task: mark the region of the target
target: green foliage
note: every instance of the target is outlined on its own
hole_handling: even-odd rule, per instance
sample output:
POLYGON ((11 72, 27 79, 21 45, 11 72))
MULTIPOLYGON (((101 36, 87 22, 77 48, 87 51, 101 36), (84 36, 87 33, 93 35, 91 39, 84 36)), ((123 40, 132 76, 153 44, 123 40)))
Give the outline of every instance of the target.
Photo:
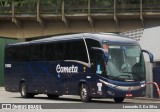
POLYGON ((35 4, 37 0, 15 0, 15 5, 18 6, 25 6, 28 5, 26 6, 30 5, 34 5, 35 4))
MULTIPOLYGON (((117 0, 117 3, 122 4, 139 4, 140 2, 140 0, 117 0)), ((143 4, 155 4, 160 3, 160 0, 142 0, 143 4)))
POLYGON ((139 4, 140 2, 140 0, 117 0, 117 3, 120 4, 139 4))
POLYGON ((10 0, 0 0, 0 7, 7 7, 11 6, 11 2, 13 1, 10 0))
POLYGON ((106 5, 113 4, 114 2, 114 0, 93 0, 91 1, 95 4, 99 4, 106 5))
POLYGON ((60 5, 62 1, 60 0, 40 0, 40 3, 45 5, 45 4, 49 5, 47 4, 54 5, 55 4, 60 5))
MULTIPOLYGON (((7 6, 5 7, 11 6, 12 2, 13 1, 15 1, 15 5, 18 6, 22 6, 30 4, 31 5, 32 3, 32 5, 36 3, 37 0, 4 0, 0 0, 0 7, 4 7, 7 6)), ((88 0, 64 0, 65 2, 65 4, 70 4, 81 5, 88 4, 88 0)), ((114 0, 90 0, 92 4, 106 5, 113 4, 114 2, 114 0)), ((116 0, 117 4, 139 4, 140 2, 140 0, 116 0)), ((52 5, 54 4, 61 5, 62 0, 40 0, 40 3, 43 4, 48 4, 52 5)), ((143 3, 146 4, 155 4, 160 3, 160 0, 143 0, 143 3)))
POLYGON ((77 5, 80 4, 78 5, 88 4, 88 0, 65 0, 65 4, 73 4, 77 5))
POLYGON ((160 3, 160 0, 143 0, 143 3, 148 4, 155 4, 160 3))

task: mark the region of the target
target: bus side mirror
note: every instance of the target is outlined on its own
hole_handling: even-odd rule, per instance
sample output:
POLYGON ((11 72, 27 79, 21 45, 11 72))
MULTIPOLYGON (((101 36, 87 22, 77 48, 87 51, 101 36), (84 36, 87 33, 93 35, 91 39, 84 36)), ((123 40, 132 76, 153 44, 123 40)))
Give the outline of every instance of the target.
POLYGON ((153 63, 154 59, 154 57, 152 53, 146 50, 142 50, 143 53, 147 53, 148 54, 150 59, 150 63, 153 63))
POLYGON ((104 58, 107 63, 109 59, 109 56, 107 52, 104 52, 104 58))

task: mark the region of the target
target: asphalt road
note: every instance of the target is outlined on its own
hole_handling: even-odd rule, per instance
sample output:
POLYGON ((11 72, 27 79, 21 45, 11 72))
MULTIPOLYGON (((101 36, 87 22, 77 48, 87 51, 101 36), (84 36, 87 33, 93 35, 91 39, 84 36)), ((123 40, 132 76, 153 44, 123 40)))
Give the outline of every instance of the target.
MULTIPOLYGON (((115 108, 114 106, 118 105, 113 101, 115 100, 111 99, 93 99, 92 102, 88 103, 82 103, 79 96, 70 96, 72 95, 66 96, 67 95, 59 97, 61 98, 55 99, 48 99, 47 95, 36 95, 35 98, 26 99, 22 98, 21 99, 20 93, 16 93, 6 92, 3 87, 0 87, 0 103, 6 104, 15 103, 48 103, 52 104, 51 103, 59 104, 59 107, 64 107, 64 109, 60 109, 42 110, 30 110, 36 112, 46 111, 48 112, 52 111, 60 112, 64 111, 64 110, 69 112, 76 111, 81 112, 82 110, 85 111, 90 112, 107 111, 98 107, 102 105, 111 105, 113 108, 109 110, 115 112, 119 112, 119 109, 116 109, 115 108), (65 104, 68 104, 73 105, 74 108, 77 105, 81 105, 80 108, 74 109, 65 109, 65 104), (87 109, 86 108, 87 106, 91 106, 90 105, 92 106, 87 109), (97 107, 99 109, 92 109, 92 107, 96 108, 97 107), (116 110, 113 111, 113 110, 114 108, 116 110), (82 107, 85 106, 85 108, 82 107)), ((159 103, 160 105, 160 99, 153 99, 139 98, 135 98, 133 99, 125 99, 123 103, 121 104, 127 105, 125 104, 133 105, 139 103, 145 103, 150 104, 159 103)), ((124 110, 123 108, 123 112, 131 112, 131 109, 124 110)), ((133 112, 138 112, 143 110, 141 109, 138 111, 134 109, 133 108, 133 112)), ((14 112, 20 112, 21 110, 14 110, 14 112)), ((154 111, 159 111, 159 109, 154 109, 154 111)), ((150 112, 148 108, 146 111, 150 112)), ((22 110, 24 111, 28 112, 28 110, 22 110)), ((11 111, 9 110, 4 110, 7 111, 11 111)), ((0 112, 2 111, 1 109, 0 112)))

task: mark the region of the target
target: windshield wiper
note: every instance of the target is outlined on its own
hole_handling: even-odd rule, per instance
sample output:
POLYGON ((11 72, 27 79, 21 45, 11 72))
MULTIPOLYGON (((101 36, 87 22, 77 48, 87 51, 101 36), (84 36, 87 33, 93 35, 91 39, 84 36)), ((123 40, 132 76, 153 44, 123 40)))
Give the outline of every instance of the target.
POLYGON ((118 76, 108 75, 107 76, 108 78, 113 80, 124 81, 127 79, 125 78, 119 78, 118 76))
POLYGON ((127 73, 132 74, 132 72, 121 72, 123 73, 127 73))
POLYGON ((118 78, 122 76, 126 76, 130 78, 132 78, 132 76, 128 75, 118 75, 120 76, 115 76, 118 78))
POLYGON ((107 77, 113 80, 125 81, 126 80, 132 80, 139 81, 143 79, 143 78, 138 75, 139 78, 135 78, 129 75, 123 75, 115 76, 111 75, 107 75, 107 77), (119 76, 122 76, 127 76, 127 78, 125 78, 123 77, 123 78, 119 76))

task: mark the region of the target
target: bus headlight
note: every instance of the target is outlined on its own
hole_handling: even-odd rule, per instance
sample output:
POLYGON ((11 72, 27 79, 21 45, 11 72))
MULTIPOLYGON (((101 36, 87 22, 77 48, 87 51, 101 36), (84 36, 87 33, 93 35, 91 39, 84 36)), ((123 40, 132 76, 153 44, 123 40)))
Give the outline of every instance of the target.
POLYGON ((145 84, 141 84, 141 87, 145 87, 147 85, 145 84))

